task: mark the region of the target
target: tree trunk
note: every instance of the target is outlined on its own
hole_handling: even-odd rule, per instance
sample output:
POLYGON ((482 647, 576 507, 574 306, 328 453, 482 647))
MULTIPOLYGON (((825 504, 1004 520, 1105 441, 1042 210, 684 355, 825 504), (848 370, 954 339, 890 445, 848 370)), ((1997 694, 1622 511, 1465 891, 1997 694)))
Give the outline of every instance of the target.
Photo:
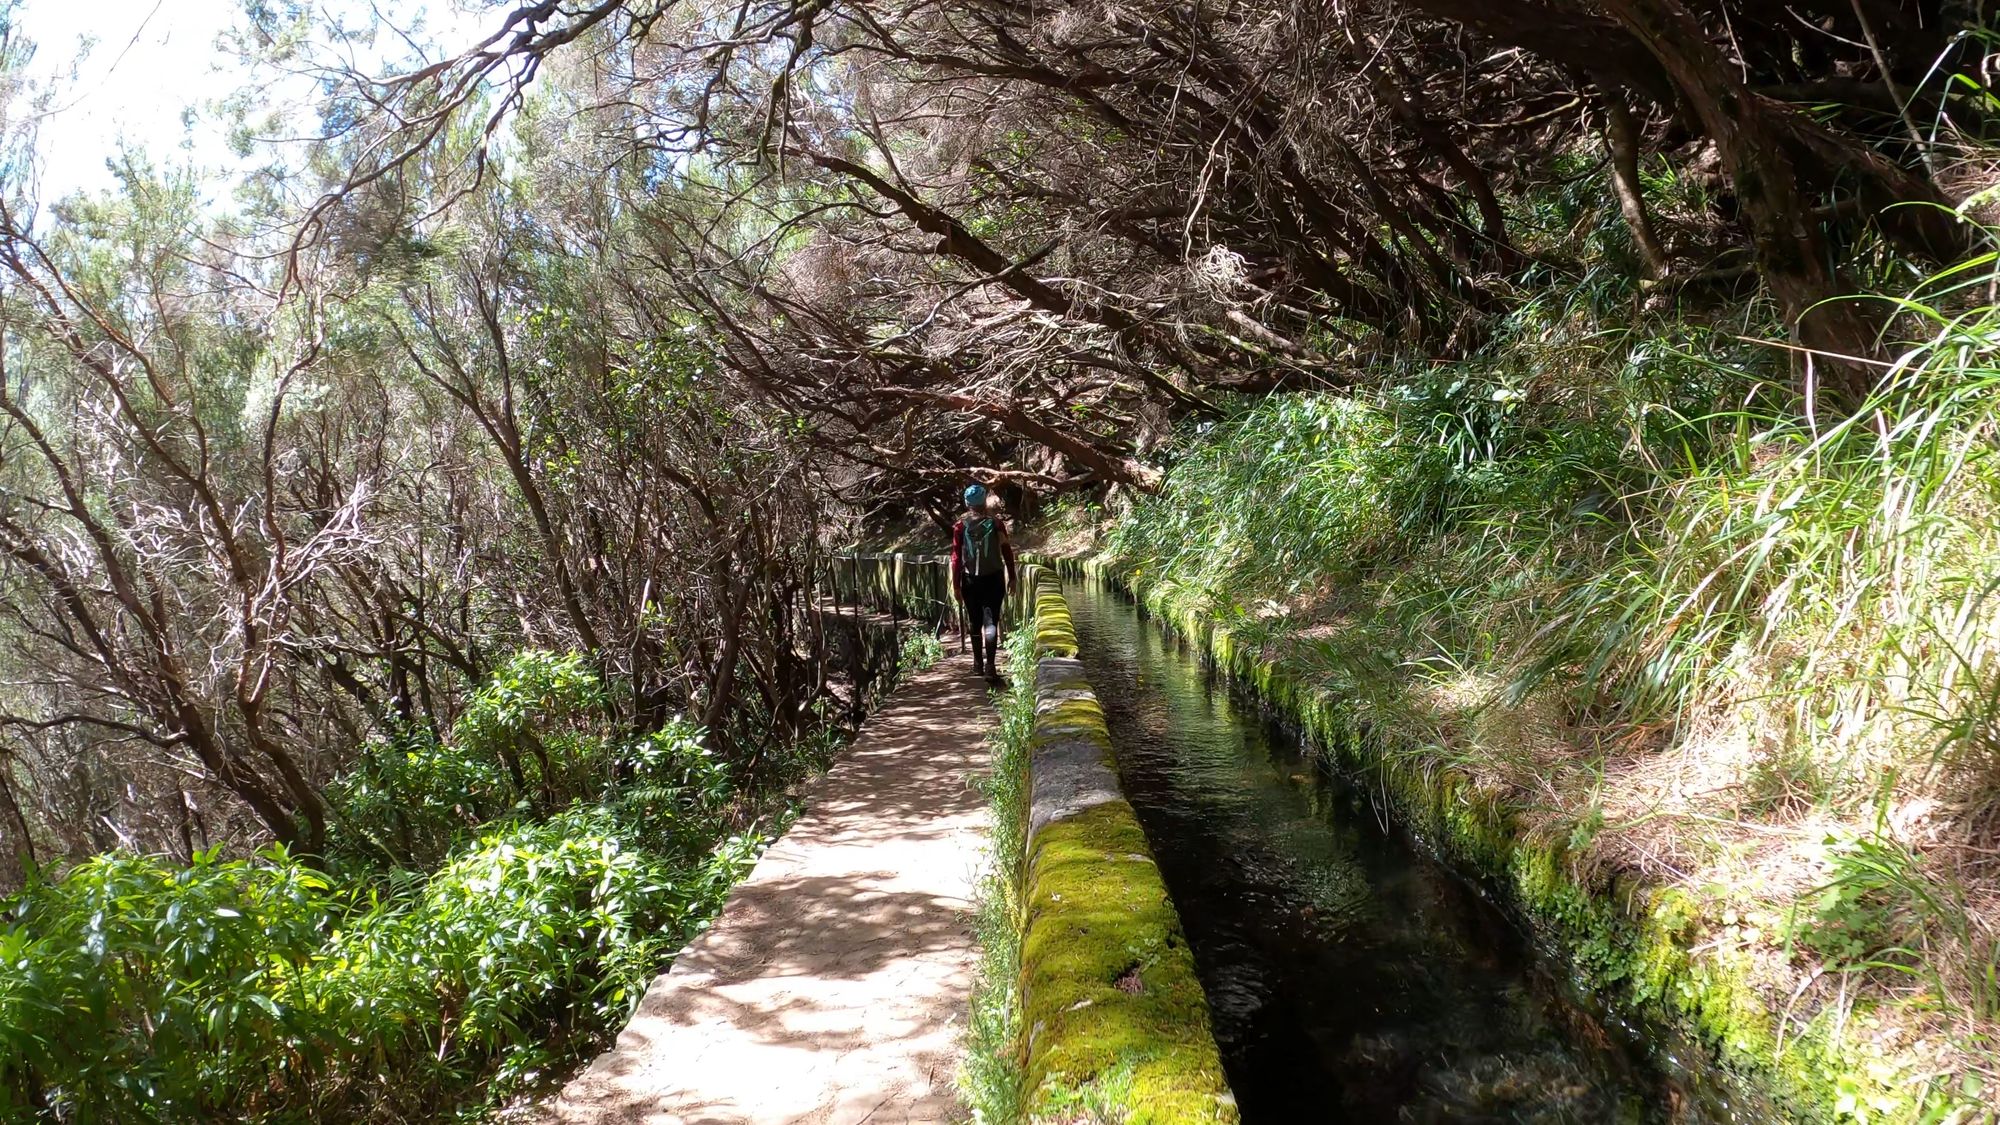
POLYGON ((1606 113, 1604 140, 1609 157, 1614 193, 1642 260, 1648 280, 1664 279, 1670 269, 1668 257, 1657 236, 1644 200, 1639 172, 1639 132, 1622 94, 1615 90, 1605 90, 1602 95, 1606 113))
POLYGON ((739 579, 734 576, 732 561, 724 560, 725 573, 731 575, 724 589, 721 607, 723 614, 721 642, 709 675, 709 698, 701 716, 701 723, 714 747, 722 745, 724 733, 722 726, 732 701, 735 683, 735 667, 742 637, 742 618, 747 605, 751 582, 748 577, 739 579))
POLYGON ((39 865, 31 828, 17 800, 9 774, 12 768, 11 760, 0 756, 0 802, 12 821, 18 837, 14 844, 15 870, 9 873, 17 886, 19 878, 39 865))
POLYGON ((1734 67, 1706 37, 1695 17, 1677 0, 1604 0, 1601 6, 1649 48, 1677 85, 1719 151, 1749 226, 1759 269, 1799 342, 1812 351, 1802 363, 1806 391, 1832 395, 1840 406, 1856 406, 1874 380, 1870 361, 1879 351, 1877 323, 1832 266, 1830 251, 1798 186, 1798 174, 1784 142, 1784 130, 1771 118, 1771 104, 1747 91, 1734 67))
POLYGON ((1420 84, 1394 56, 1385 51, 1385 56, 1395 63, 1398 74, 1394 80, 1379 68, 1370 68, 1369 74, 1377 96, 1393 114, 1403 119, 1430 150, 1442 159, 1474 197, 1481 219, 1480 233, 1503 258, 1511 258, 1514 251, 1507 232, 1504 210, 1485 170, 1469 157, 1447 130, 1436 122, 1420 84))
MULTIPOLYGON (((1675 83, 1671 63, 1663 70, 1656 51, 1651 52, 1620 25, 1581 10, 1582 5, 1566 6, 1534 0, 1410 0, 1415 9, 1464 26, 1497 43, 1520 48, 1577 71, 1603 75, 1661 105, 1672 105, 1675 83)), ((1617 5, 1607 1, 1602 7, 1615 12, 1617 5)))

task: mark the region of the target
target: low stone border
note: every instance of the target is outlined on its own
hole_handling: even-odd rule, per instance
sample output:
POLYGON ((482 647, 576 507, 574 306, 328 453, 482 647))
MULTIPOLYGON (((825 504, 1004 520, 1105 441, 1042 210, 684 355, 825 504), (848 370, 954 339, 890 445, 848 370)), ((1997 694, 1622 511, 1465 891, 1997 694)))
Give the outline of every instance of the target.
POLYGON ((1023 1026, 1026 1030, 1026 1103, 1032 1116, 1070 1120, 1074 1111, 1109 1105, 1137 1123, 1235 1122, 1239 1119, 1211 1030, 1208 1009, 1179 921, 1133 810, 1120 791, 1103 713, 1084 675, 1069 614, 1053 572, 1033 566, 1025 577, 1035 614, 1035 722, 1031 752, 1022 961, 1023 1026))

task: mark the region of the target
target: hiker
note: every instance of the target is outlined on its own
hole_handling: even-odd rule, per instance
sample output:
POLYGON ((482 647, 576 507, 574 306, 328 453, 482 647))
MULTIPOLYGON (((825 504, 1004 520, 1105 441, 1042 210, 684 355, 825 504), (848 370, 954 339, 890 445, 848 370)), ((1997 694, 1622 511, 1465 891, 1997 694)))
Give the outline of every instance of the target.
POLYGON ((997 680, 997 649, 1003 608, 1007 591, 1016 578, 1016 555, 1004 522, 1000 517, 1001 501, 983 486, 975 483, 964 489, 965 512, 952 529, 951 573, 954 592, 962 603, 971 629, 975 674, 997 680))

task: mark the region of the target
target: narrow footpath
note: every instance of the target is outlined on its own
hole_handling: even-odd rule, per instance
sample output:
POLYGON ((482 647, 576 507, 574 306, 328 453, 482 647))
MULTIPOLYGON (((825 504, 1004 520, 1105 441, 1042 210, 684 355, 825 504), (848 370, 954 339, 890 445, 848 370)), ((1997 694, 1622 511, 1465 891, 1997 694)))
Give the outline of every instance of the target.
POLYGON ((840 1125, 945 1122, 961 1119, 954 1081, 977 953, 971 910, 987 837, 987 806, 971 782, 986 766, 994 715, 984 684, 971 675, 966 658, 955 656, 903 683, 870 720, 837 765, 807 795, 805 812, 730 896, 719 918, 653 983, 617 1043, 565 1089, 550 1118, 562 1125, 840 1125))

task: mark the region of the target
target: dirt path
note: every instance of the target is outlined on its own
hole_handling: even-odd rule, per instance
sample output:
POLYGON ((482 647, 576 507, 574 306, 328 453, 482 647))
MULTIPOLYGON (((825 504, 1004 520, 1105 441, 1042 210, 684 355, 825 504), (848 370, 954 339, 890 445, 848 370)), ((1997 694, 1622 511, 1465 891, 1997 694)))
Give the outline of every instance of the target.
POLYGON ((806 812, 731 895, 719 919, 652 985, 619 1041, 565 1089, 550 1118, 565 1125, 707 1125, 715 1123, 842 1125, 953 1121, 962 1117, 953 1083, 977 950, 969 915, 986 837, 986 805, 969 783, 986 764, 993 709, 961 656, 906 681, 868 723, 849 751, 808 796, 806 812))

